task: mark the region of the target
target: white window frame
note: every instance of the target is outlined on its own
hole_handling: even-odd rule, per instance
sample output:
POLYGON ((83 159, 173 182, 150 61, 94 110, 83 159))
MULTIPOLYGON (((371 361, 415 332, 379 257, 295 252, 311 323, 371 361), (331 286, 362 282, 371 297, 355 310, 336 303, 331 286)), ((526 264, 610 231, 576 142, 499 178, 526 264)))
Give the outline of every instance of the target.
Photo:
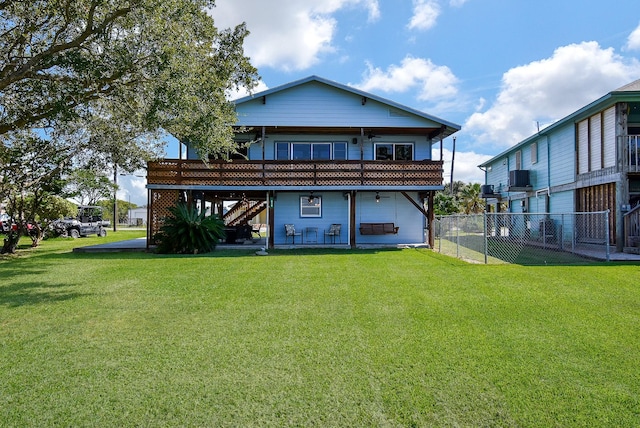
POLYGON ((348 145, 346 141, 317 141, 313 142, 305 141, 276 141, 274 148, 274 160, 293 160, 293 155, 294 145, 310 145, 310 153, 311 159, 302 159, 305 160, 335 160, 335 146, 338 144, 342 144, 344 148, 345 159, 337 159, 340 160, 347 160, 348 156, 348 145), (330 152, 329 159, 314 159, 314 145, 329 145, 330 152), (282 144, 287 144, 287 159, 278 159, 278 145, 282 144))
POLYGON ((300 196, 300 217, 305 218, 317 218, 322 217, 322 196, 312 196, 306 195, 304 196, 300 196))
POLYGON ((373 155, 375 160, 383 160, 381 161, 389 160, 396 161, 396 146, 411 146, 411 159, 408 160, 412 162, 415 158, 415 144, 410 142, 380 142, 378 143, 374 143, 373 151, 373 155), (378 146, 388 146, 392 146, 392 159, 378 159, 378 146))

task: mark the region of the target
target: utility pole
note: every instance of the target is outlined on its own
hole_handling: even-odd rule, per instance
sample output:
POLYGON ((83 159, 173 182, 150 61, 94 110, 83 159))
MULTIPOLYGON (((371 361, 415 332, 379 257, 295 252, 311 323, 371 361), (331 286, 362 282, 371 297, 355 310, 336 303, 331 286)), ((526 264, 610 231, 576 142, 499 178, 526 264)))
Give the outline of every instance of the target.
POLYGON ((113 231, 116 232, 117 230, 117 166, 114 162, 114 195, 113 216, 113 231))
POLYGON ((456 142, 456 138, 454 135, 453 140, 452 159, 451 165, 450 184, 450 192, 453 197, 453 176, 454 168, 455 150, 456 142))

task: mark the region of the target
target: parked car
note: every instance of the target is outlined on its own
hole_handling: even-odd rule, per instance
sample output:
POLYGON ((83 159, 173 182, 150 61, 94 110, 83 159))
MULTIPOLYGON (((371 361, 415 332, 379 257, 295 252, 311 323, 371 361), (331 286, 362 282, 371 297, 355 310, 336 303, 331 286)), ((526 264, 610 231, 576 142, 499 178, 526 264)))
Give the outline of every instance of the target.
MULTIPOLYGON (((12 230, 15 231, 17 230, 17 225, 5 212, 0 215, 0 232, 5 234, 12 230)), ((28 232, 30 235, 35 228, 32 223, 27 223, 28 232)))

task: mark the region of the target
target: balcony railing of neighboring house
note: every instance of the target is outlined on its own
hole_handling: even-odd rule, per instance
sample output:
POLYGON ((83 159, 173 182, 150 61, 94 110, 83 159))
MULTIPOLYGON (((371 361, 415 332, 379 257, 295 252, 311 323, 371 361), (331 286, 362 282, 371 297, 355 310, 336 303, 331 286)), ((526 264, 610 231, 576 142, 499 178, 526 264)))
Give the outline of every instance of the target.
POLYGON ((625 241, 625 247, 640 247, 640 205, 638 205, 624 215, 625 241))
POLYGON ((169 160, 148 162, 148 185, 173 185, 184 186, 199 185, 222 186, 263 186, 269 188, 283 186, 441 186, 443 178, 443 161, 418 161, 270 161, 266 160, 254 161, 237 160, 231 161, 212 161, 207 164, 198 160, 169 160))
POLYGON ((625 136, 621 136, 623 145, 625 149, 626 157, 624 165, 624 169, 628 172, 640 172, 640 135, 629 135, 625 136))

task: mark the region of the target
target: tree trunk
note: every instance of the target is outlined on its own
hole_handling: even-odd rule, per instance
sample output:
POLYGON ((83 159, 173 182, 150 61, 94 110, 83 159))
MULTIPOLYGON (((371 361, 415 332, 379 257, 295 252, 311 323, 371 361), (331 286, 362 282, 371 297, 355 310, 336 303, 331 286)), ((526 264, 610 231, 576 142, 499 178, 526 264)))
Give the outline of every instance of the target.
POLYGON ((31 230, 28 231, 30 237, 32 241, 32 247, 37 247, 43 239, 44 235, 43 230, 36 222, 31 230))
POLYGON ((0 254, 15 254, 20 238, 19 232, 15 231, 9 231, 7 235, 4 239, 3 247, 0 251, 0 254))

